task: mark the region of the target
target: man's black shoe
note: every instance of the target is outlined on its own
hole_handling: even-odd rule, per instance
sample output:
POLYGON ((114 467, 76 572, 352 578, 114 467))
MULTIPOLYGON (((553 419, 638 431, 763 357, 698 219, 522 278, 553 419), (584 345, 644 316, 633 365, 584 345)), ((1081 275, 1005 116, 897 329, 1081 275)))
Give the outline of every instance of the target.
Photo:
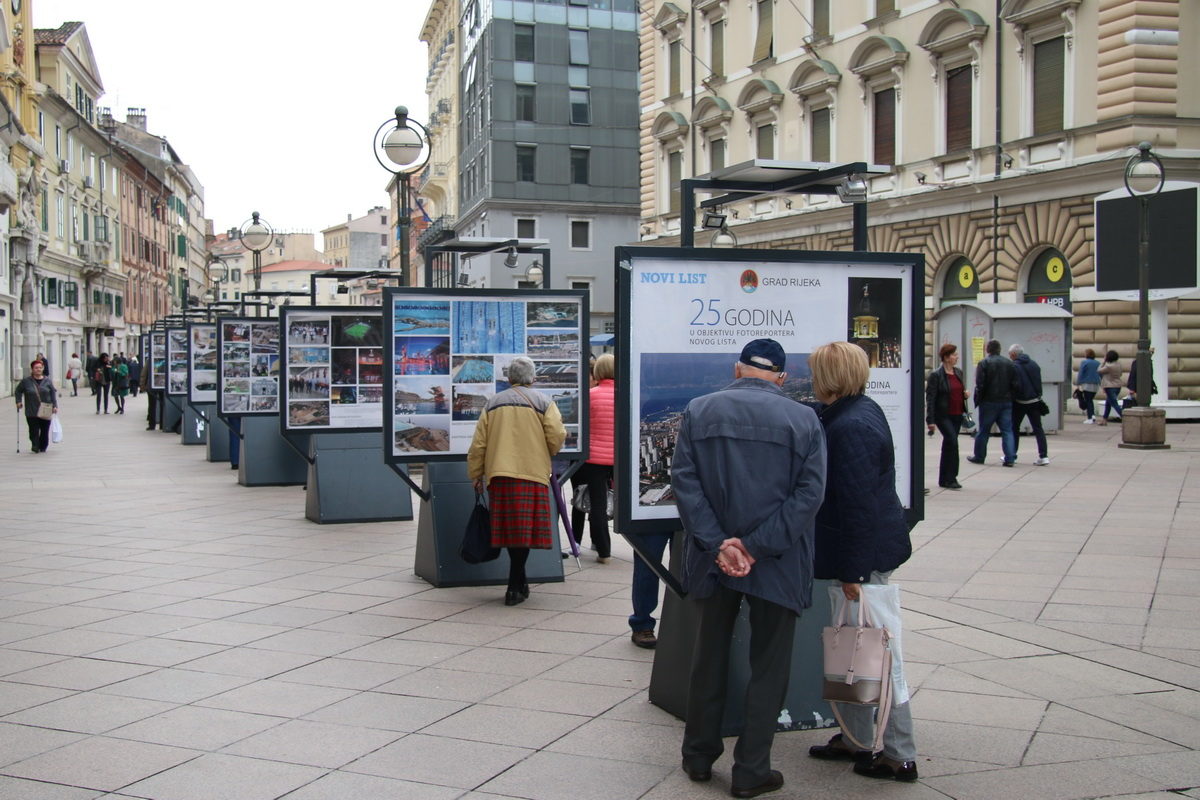
POLYGON ((951 481, 938 484, 943 488, 957 490, 962 488, 961 484, 956 481, 951 481))
POLYGON ((690 758, 685 757, 682 761, 682 769, 693 782, 705 782, 710 781, 712 776, 711 763, 706 763, 702 760, 697 758, 690 758))
POLYGON ((978 459, 973 456, 968 456, 966 459, 968 462, 976 464, 983 464, 985 459, 978 459))
POLYGON ((760 784, 753 787, 739 788, 735 787, 731 789, 731 796, 738 798, 752 798, 762 794, 778 790, 784 785, 784 780, 782 774, 776 770, 772 770, 767 780, 760 784))
POLYGON ((873 755, 869 750, 859 750, 851 749, 845 742, 843 735, 839 733, 834 735, 827 744, 811 746, 808 753, 811 757, 823 760, 869 761, 873 755))
POLYGON ((1011 461, 1006 461, 1002 462, 1002 466, 1011 468, 1015 466, 1015 460, 1011 461))

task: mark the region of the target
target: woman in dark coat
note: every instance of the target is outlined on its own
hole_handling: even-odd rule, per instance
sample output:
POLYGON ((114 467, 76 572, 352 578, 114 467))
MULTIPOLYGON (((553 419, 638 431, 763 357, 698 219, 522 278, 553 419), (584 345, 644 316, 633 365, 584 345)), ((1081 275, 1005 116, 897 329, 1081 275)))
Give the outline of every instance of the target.
POLYGON ((43 360, 35 360, 30 364, 31 374, 20 381, 16 389, 16 406, 19 413, 24 408, 33 453, 46 452, 50 442, 49 432, 51 420, 39 418, 38 413, 41 403, 52 403, 54 414, 58 411, 56 391, 52 381, 44 372, 45 366, 43 360))
POLYGON ((967 392, 962 371, 956 366, 959 359, 956 345, 947 343, 939 349, 940 366, 929 373, 926 385, 926 425, 931 436, 938 429, 942 436, 942 443, 938 482, 940 487, 957 490, 962 488, 957 480, 959 468, 958 438, 966 408, 967 392))
POLYGON ((101 414, 101 399, 103 399, 103 413, 108 414, 110 391, 113 380, 113 371, 109 356, 105 353, 101 353, 92 376, 92 380, 96 390, 96 414, 101 414))
MULTIPOLYGON (((823 406, 818 413, 827 437, 827 471, 824 501, 817 515, 814 560, 814 577, 838 580, 848 601, 858 600, 863 583, 887 584, 890 574, 910 557, 912 549, 904 511, 895 489, 894 449, 890 428, 880 406, 864 393, 871 369, 865 351, 856 345, 842 341, 820 346, 809 357, 814 393, 823 406)), ((856 751, 839 733, 826 744, 809 748, 813 758, 855 760, 854 773, 874 778, 914 781, 918 778, 911 712, 907 702, 893 708, 883 735, 884 750, 877 754, 856 751)), ((843 703, 839 707, 851 738, 861 743, 874 741, 874 707, 843 703)))
POLYGON ((125 404, 125 398, 128 394, 129 390, 129 368, 125 360, 118 356, 115 364, 112 368, 113 380, 112 394, 115 399, 117 407, 116 414, 124 414, 125 404))

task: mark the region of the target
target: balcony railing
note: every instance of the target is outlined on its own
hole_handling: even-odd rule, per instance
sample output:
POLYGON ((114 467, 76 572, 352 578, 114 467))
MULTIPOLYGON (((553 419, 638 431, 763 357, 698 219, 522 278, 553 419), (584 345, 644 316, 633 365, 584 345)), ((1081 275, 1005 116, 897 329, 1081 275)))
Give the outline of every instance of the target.
POLYGON ((443 215, 433 220, 426 229, 421 232, 416 241, 416 246, 419 251, 432 244, 440 240, 445 232, 450 231, 452 234, 452 226, 454 221, 451 217, 443 215))
POLYGON ((106 328, 111 327, 111 323, 113 318, 113 309, 109 306, 103 303, 83 303, 84 321, 86 327, 99 327, 106 328))

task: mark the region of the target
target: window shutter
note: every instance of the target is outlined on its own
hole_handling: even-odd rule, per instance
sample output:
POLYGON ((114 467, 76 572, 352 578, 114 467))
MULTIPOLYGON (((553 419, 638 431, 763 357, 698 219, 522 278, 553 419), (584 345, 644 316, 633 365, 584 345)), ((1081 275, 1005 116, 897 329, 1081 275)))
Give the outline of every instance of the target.
POLYGON ((682 151, 675 151, 668 154, 668 183, 669 203, 668 212, 673 213, 679 213, 681 208, 682 155, 682 151))
POLYGON ((770 57, 773 53, 773 0, 759 0, 757 4, 758 16, 758 25, 752 61, 754 63, 770 57))
POLYGON ((829 7, 829 0, 813 0, 813 15, 812 24, 814 37, 824 37, 829 35, 830 30, 829 7))
POLYGON ((710 68, 713 75, 723 76, 725 72, 724 63, 724 29, 725 23, 723 19, 712 22, 710 30, 711 34, 710 57, 710 68))
POLYGON ((1065 59, 1065 50, 1063 36, 1034 45, 1033 128, 1033 135, 1052 133, 1063 129, 1065 59))
POLYGON ((668 94, 672 96, 681 93, 681 43, 678 39, 670 42, 668 46, 669 54, 668 94))
POLYGON ((756 127, 756 158, 769 160, 774 158, 774 126, 770 123, 756 127))
POLYGON ((972 133, 972 79, 970 66, 963 66, 946 72, 946 151, 950 152, 971 147, 972 133))
POLYGON ((811 114, 811 160, 817 162, 830 162, 830 108, 815 109, 811 114))
POLYGON ((875 164, 888 165, 894 164, 895 159, 895 88, 891 88, 875 93, 874 98, 873 160, 875 164))

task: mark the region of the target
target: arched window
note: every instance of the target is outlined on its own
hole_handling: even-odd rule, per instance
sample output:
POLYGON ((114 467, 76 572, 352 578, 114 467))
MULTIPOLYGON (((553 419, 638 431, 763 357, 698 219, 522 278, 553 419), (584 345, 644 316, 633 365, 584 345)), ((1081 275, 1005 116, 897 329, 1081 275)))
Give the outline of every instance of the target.
POLYGON ((942 282, 941 303, 945 304, 958 301, 977 301, 979 292, 979 284, 977 271, 974 264, 964 256, 959 256, 953 260, 945 271, 942 282))
POLYGON ((1056 248, 1045 248, 1034 260, 1028 273, 1025 301, 1031 302, 1047 303, 1067 310, 1071 310, 1070 291, 1072 283, 1071 271, 1065 256, 1056 248))

